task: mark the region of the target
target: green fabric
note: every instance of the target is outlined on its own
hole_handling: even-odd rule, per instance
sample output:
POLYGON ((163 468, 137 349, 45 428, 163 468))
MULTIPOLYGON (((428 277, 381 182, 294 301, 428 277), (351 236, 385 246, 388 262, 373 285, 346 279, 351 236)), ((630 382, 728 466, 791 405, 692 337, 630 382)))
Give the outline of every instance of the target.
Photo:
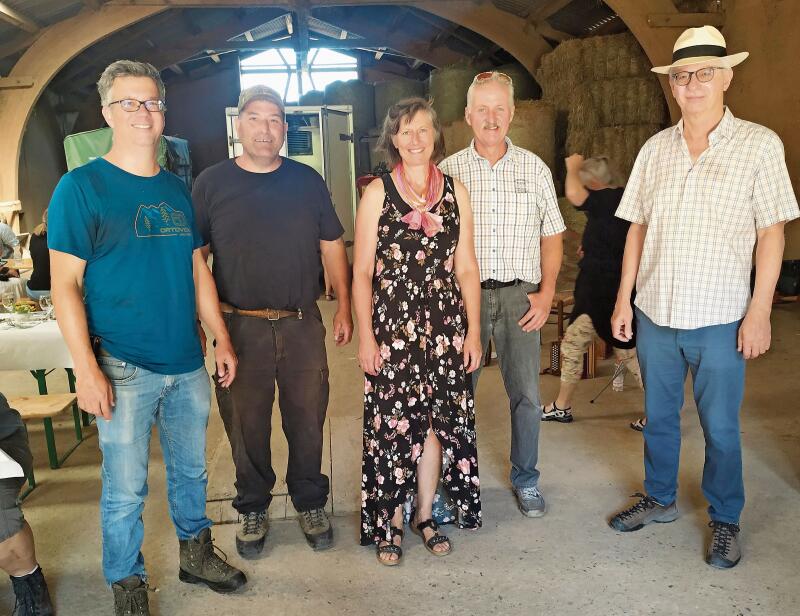
MULTIPOLYGON (((68 172, 106 154, 111 149, 112 141, 112 129, 108 127, 74 134, 65 137, 64 143, 68 172)), ((160 141, 158 153, 158 164, 167 169, 167 146, 166 139, 162 136, 160 141)))

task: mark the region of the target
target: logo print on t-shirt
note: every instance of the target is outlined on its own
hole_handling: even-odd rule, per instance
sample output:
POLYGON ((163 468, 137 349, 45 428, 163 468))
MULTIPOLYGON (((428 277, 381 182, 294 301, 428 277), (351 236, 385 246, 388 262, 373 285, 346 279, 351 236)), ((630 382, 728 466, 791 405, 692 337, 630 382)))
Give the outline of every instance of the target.
POLYGON ((187 236, 191 236, 192 232, 184 213, 173 208, 164 202, 157 205, 140 205, 136 216, 135 225, 136 237, 144 237, 187 236))

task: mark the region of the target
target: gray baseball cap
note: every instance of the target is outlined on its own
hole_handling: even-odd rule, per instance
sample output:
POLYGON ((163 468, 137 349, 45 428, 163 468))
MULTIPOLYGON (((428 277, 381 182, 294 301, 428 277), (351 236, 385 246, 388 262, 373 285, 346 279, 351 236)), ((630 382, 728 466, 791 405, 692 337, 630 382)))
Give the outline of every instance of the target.
POLYGON ((255 85, 243 90, 240 94, 238 104, 238 110, 240 114, 249 102, 256 100, 262 100, 273 103, 280 109, 281 113, 285 116, 285 108, 281 95, 275 90, 265 85, 255 85))

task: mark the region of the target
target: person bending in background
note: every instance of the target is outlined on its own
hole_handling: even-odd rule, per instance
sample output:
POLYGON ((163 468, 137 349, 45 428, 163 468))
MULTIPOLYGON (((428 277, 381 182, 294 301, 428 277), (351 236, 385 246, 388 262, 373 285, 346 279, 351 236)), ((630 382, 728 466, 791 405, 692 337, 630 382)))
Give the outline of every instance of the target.
MULTIPOLYGON (((574 154, 566 159, 567 174, 565 184, 566 196, 575 207, 586 213, 588 221, 582 239, 582 255, 574 292, 575 302, 570 324, 561 343, 561 382, 558 398, 543 409, 542 421, 573 422, 571 399, 580 379, 583 366, 583 356, 596 334, 612 346, 617 362, 623 364, 642 388, 642 381, 635 349, 635 337, 626 342, 615 339, 611 331, 611 319, 621 276, 622 260, 629 223, 613 216, 625 190, 614 179, 608 159, 604 157, 585 158, 579 154, 574 154)), ((639 419, 630 425, 640 431, 646 420, 639 419)))

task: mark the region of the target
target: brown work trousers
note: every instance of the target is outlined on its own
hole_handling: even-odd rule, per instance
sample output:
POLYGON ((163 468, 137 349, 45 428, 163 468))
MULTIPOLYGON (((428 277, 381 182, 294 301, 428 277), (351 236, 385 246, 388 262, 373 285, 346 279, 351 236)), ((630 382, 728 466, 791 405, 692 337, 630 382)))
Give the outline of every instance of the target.
POLYGON ((317 305, 303 313, 303 318, 289 317, 274 321, 234 314, 223 314, 239 362, 237 376, 230 388, 215 388, 220 411, 231 446, 236 472, 234 507, 241 514, 268 510, 276 478, 271 459, 271 442, 272 409, 277 385, 282 425, 288 444, 289 453, 286 480, 289 494, 296 510, 305 511, 326 505, 329 491, 329 478, 321 472, 323 431, 329 394, 328 368, 325 346, 325 329, 317 305))

